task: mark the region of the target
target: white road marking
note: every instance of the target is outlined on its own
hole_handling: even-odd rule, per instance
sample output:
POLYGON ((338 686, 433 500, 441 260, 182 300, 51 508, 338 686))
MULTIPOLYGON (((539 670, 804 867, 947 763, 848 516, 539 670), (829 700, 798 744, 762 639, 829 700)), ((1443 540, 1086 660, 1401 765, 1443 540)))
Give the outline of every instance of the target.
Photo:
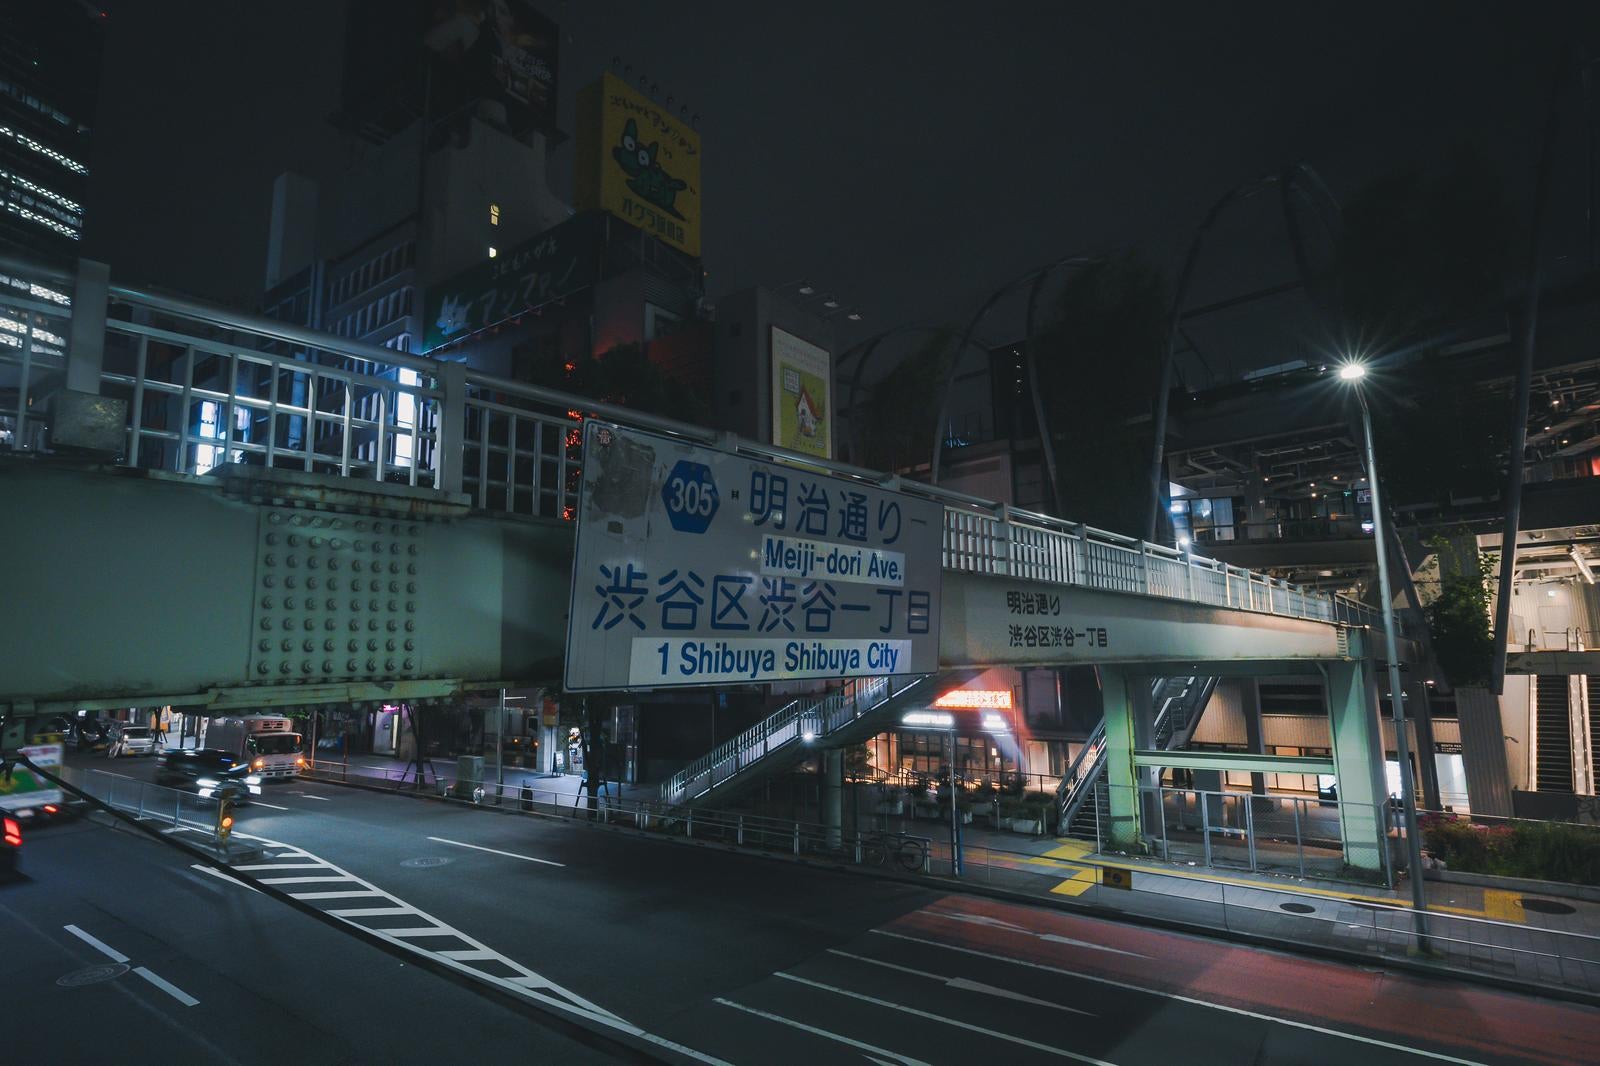
POLYGON ((564 863, 512 853, 500 850, 443 838, 428 836, 428 840, 481 851, 512 858, 558 867, 565 867, 564 863))
POLYGON ((117 951, 75 925, 69 924, 62 927, 68 932, 91 946, 117 963, 129 963, 129 957, 117 951))
POLYGON ((214 867, 201 864, 192 864, 191 868, 199 872, 213 876, 238 886, 246 888, 251 891, 259 894, 259 890, 253 886, 237 880, 231 877, 226 873, 214 867))
POLYGON ((409 906, 393 906, 389 907, 362 908, 331 910, 327 912, 336 917, 344 918, 407 915, 417 913, 416 908, 409 906))
POLYGON ((301 883, 320 883, 348 881, 354 879, 345 875, 337 876, 303 876, 272 878, 261 878, 261 883, 275 885, 301 883))
POLYGON ((905 1066, 932 1066, 926 1062, 794 1020, 775 1014, 743 1005, 718 996, 712 1002, 785 1025, 850 1046, 874 1056, 886 1056, 889 1061, 901 1063, 905 1066))
POLYGON ((1037 998, 997 986, 990 985, 961 977, 948 977, 885 961, 843 951, 839 949, 828 949, 828 953, 942 982, 950 988, 965 991, 973 991, 1090 1017, 1096 1016, 1091 1012, 1037 998))
POLYGON ((304 792, 294 792, 290 794, 305 797, 303 798, 324 802, 332 802, 332 800, 326 797, 319 796, 304 792))
POLYGON ((325 864, 318 862, 303 862, 301 863, 268 863, 241 865, 235 865, 234 869, 242 871, 250 871, 296 869, 325 869, 325 864))
POLYGON ((924 909, 918 913, 949 920, 982 925, 1020 933, 1049 942, 1088 948, 1114 954, 1149 960, 1151 956, 1085 941, 1048 933, 1042 934, 1022 926, 987 916, 947 912, 931 909, 924 909))
MULTIPOLYGON (((732 1066, 725 1061, 634 1026, 621 1017, 534 972, 420 909, 413 909, 418 918, 433 925, 425 928, 398 930, 368 927, 348 918, 338 919, 401 948, 433 959, 465 975, 522 996, 554 1010, 578 1015, 597 1025, 617 1031, 711 1066, 732 1066), (405 938, 409 935, 450 936, 463 946, 451 949, 429 949, 405 938), (492 961, 518 974, 514 979, 476 968, 472 961, 492 961)), ((233 836, 281 850, 280 854, 320 861, 333 876, 320 878, 296 878, 291 880, 347 881, 359 886, 361 890, 292 893, 297 900, 369 896, 386 898, 401 906, 405 901, 307 851, 254 834, 236 832, 233 836)), ((261 884, 273 883, 263 877, 261 884)))
POLYGON ((1323 1034, 1398 1051, 1426 1058, 1469 1066, 1484 1066, 1477 1061, 1426 1050, 1285 1018, 1154 989, 1127 982, 1038 963, 995 955, 990 953, 874 928, 870 933, 922 944, 1042 971, 1056 973, 1105 985, 1323 1034))
POLYGON ((814 981, 784 972, 777 972, 776 977, 834 993, 929 1020, 975 1032, 1011 1043, 1096 1066, 1117 1066, 1108 1061, 1040 1043, 1020 1037, 893 1002, 814 981))
POLYGON ((247 806, 260 806, 282 811, 289 811, 291 808, 268 803, 264 801, 252 799, 248 802, 247 806))
POLYGON ((134 968, 133 972, 176 999, 185 1006, 193 1006, 201 1002, 141 965, 134 968))

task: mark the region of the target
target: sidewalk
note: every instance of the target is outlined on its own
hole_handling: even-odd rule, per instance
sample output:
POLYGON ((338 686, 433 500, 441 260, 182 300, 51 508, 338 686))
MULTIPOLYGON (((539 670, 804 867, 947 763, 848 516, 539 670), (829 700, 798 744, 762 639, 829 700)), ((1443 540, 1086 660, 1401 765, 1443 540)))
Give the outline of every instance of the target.
MULTIPOLYGON (((997 890, 1012 894, 1246 936, 1264 943, 1320 950, 1507 982, 1600 999, 1600 904, 1433 882, 1425 883, 1429 904, 1424 941, 1420 942, 1406 883, 1395 889, 1097 853, 1091 842, 1028 835, 971 825, 962 826, 963 866, 959 879, 953 877, 947 824, 940 821, 881 815, 862 821, 860 834, 902 833, 929 841, 923 883, 997 890)), ((768 832, 708 809, 691 822, 668 818, 642 828, 695 838, 845 864, 883 862, 885 853, 855 848, 856 829, 845 827, 842 848, 829 844, 813 810, 800 810, 792 831, 768 832)), ((505 768, 507 800, 527 786, 532 804, 553 814, 577 814, 580 776, 505 768)), ((400 759, 367 755, 344 761, 320 760, 318 770, 398 787, 407 764, 400 759)), ((653 804, 658 791, 653 786, 627 786, 620 798, 653 804)), ((454 779, 454 760, 436 761, 446 783, 454 779)), ((495 789, 492 768, 486 775, 489 793, 495 789)), ((429 773, 426 788, 434 791, 435 773, 429 773)))
MULTIPOLYGON (((320 769, 338 769, 347 765, 350 776, 375 777, 398 785, 403 778, 409 783, 415 780, 416 769, 411 760, 376 754, 356 754, 347 759, 320 752, 314 763, 320 769)), ((518 767, 505 766, 500 777, 507 789, 519 789, 526 785, 539 792, 565 794, 576 798, 582 787, 582 775, 575 773, 549 773, 518 767)), ((613 780, 604 782, 603 794, 631 800, 652 801, 657 797, 657 787, 628 785, 613 780)), ((425 785, 431 786, 436 778, 451 782, 457 778, 457 764, 454 756, 424 760, 425 785)), ((492 785, 497 781, 492 759, 485 759, 484 774, 485 785, 492 785)))

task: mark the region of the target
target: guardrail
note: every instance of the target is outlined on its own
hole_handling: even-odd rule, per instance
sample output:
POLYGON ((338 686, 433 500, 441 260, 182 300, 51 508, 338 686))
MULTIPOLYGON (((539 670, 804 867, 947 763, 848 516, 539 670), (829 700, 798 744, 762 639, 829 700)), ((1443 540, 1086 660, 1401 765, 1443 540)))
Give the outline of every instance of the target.
POLYGON ((455 363, 421 357, 175 296, 102 283, 79 285, 79 276, 0 255, 0 364, 18 367, 20 381, 15 405, 0 404, 0 441, 25 452, 46 448, 41 411, 63 381, 97 381, 100 394, 128 404, 124 463, 193 475, 236 461, 466 494, 479 509, 531 517, 574 518, 584 418, 600 418, 751 456, 879 485, 940 503, 945 509, 943 560, 946 569, 1155 596, 1332 623, 1377 626, 1379 613, 1353 600, 1319 593, 1212 559, 877 471, 808 456, 685 423, 495 376, 455 363), (84 315, 75 351, 68 351, 76 314, 84 315))
MULTIPOLYGON (((763 816, 741 811, 681 807, 670 804, 599 794, 591 807, 587 793, 542 788, 526 782, 460 781, 435 774, 431 783, 421 783, 420 790, 430 796, 470 805, 612 824, 698 840, 803 856, 819 856, 847 864, 892 866, 908 872, 928 871, 932 853, 931 838, 901 832, 854 830, 848 833, 817 823, 763 816)), ((420 787, 413 771, 317 761, 306 775, 312 779, 341 783, 384 784, 398 791, 420 787)))
MULTIPOLYGON (((1600 936, 1430 910, 1423 952, 1419 953, 1414 912, 1350 886, 1336 893, 1273 885, 1266 879, 1245 883, 1211 880, 1203 872, 1094 854, 1068 859, 979 844, 963 843, 960 880, 953 875, 950 846, 946 837, 842 828, 833 843, 825 825, 727 810, 675 808, 659 803, 599 796, 591 809, 585 795, 527 785, 486 782, 458 789, 457 782, 436 777, 426 791, 455 803, 569 818, 659 833, 679 839, 826 861, 951 885, 977 884, 1047 900, 1058 906, 1086 906, 1250 936, 1268 942, 1297 945, 1425 965, 1440 971, 1600 995, 1600 936)), ((310 776, 335 781, 398 783, 395 770, 320 762, 310 776)))
POLYGON ((105 771, 62 766, 60 776, 78 788, 109 806, 144 820, 209 832, 215 829, 217 806, 216 798, 126 777, 105 771))

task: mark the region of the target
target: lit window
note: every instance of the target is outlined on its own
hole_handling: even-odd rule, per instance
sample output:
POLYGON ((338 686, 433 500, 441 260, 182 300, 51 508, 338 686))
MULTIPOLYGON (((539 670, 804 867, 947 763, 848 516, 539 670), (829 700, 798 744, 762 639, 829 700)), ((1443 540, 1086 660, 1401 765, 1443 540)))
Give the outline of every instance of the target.
POLYGON ((498 226, 500 221, 500 209, 498 204, 489 204, 489 221, 492 226, 498 226))
POLYGON ((493 246, 488 247, 488 257, 492 259, 497 256, 497 249, 493 246))

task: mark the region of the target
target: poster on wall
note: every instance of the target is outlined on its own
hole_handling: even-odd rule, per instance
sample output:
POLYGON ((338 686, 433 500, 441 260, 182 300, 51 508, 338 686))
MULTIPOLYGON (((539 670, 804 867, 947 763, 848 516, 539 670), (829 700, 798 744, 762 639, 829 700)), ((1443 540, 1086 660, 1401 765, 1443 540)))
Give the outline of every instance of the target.
POLYGON ((579 92, 574 167, 574 205, 580 210, 601 209, 692 256, 700 255, 700 137, 684 120, 609 73, 579 92))
POLYGON ((771 328, 771 419, 773 444, 798 452, 829 459, 833 458, 833 426, 831 354, 826 350, 776 327, 771 328))

